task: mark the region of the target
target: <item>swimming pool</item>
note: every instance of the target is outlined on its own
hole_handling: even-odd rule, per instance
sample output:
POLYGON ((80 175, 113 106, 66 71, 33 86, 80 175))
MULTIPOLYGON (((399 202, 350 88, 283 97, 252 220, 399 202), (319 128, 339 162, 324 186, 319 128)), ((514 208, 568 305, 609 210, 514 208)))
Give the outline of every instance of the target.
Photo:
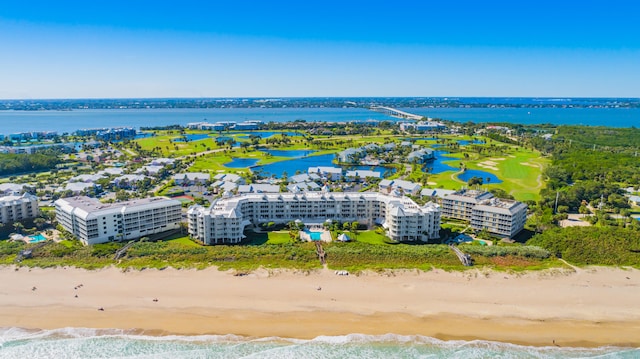
POLYGON ((35 243, 39 242, 46 241, 46 239, 42 234, 39 234, 35 235, 27 236, 30 238, 29 243, 35 243))
POLYGON ((322 232, 317 232, 307 231, 307 232, 309 235, 311 240, 313 241, 317 241, 321 240, 321 236, 322 232))

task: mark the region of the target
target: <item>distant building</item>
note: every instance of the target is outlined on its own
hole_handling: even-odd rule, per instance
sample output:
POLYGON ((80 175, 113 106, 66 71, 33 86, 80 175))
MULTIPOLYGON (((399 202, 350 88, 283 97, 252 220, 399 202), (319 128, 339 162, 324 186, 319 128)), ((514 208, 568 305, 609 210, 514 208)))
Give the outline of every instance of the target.
POLYGON ((76 176, 69 179, 69 182, 79 182, 90 183, 94 183, 101 179, 106 178, 100 174, 82 174, 76 176))
POLYGON ((358 148, 349 148, 347 149, 342 151, 337 154, 338 160, 341 163, 357 163, 359 159, 360 155, 363 151, 362 149, 358 148))
POLYGON ((451 190, 437 188, 435 189, 429 188, 425 188, 421 190, 420 195, 423 197, 430 197, 432 201, 436 201, 437 203, 441 204, 443 198, 447 196, 456 192, 457 191, 451 190))
POLYGON ((310 191, 318 191, 321 189, 320 185, 314 182, 306 181, 302 181, 304 182, 297 182, 289 184, 287 187, 288 192, 295 193, 305 192, 310 191))
POLYGON ((46 150, 53 149, 65 153, 69 153, 74 151, 75 145, 71 143, 48 143, 44 144, 33 145, 19 146, 0 146, 0 153, 25 154, 31 154, 46 150))
POLYGON ((276 193, 280 192, 280 186, 276 185, 268 184, 263 184, 255 183, 253 184, 243 185, 239 185, 237 189, 237 193, 276 193))
POLYGON ((162 165, 147 165, 149 166, 144 166, 135 171, 135 173, 140 174, 147 174, 153 176, 157 176, 161 173, 160 172, 166 167, 162 165))
POLYGON ((400 130, 403 131, 413 130, 417 132, 440 131, 445 130, 446 126, 442 123, 433 121, 421 121, 416 123, 400 123, 400 130))
POLYGON ((101 187, 92 182, 70 182, 66 184, 64 188, 58 190, 58 192, 69 191, 74 195, 77 195, 92 189, 98 189, 101 187))
POLYGON ((338 167, 332 167, 321 166, 317 167, 308 167, 308 175, 314 174, 327 179, 334 181, 341 179, 342 175, 342 169, 338 167))
POLYGON ((381 178, 381 173, 377 171, 365 170, 354 170, 352 171, 347 171, 345 175, 347 181, 363 181, 367 179, 368 178, 374 178, 378 179, 381 178))
POLYGON ((124 173, 124 169, 115 167, 109 167, 111 168, 106 168, 98 172, 97 174, 105 176, 118 176, 123 174, 124 173))
POLYGON ((39 215, 38 198, 34 195, 26 193, 20 196, 12 195, 0 197, 0 223, 4 224, 37 217, 39 215))
POLYGON ((395 179, 395 180, 384 179, 378 183, 379 191, 383 193, 390 194, 394 192, 399 191, 402 193, 410 195, 417 195, 420 193, 421 187, 419 184, 412 182, 404 180, 395 179))
POLYGON ((227 182, 231 182, 240 184, 244 184, 245 182, 244 178, 239 175, 231 173, 219 173, 214 176, 215 181, 216 180, 221 180, 227 182))
POLYGON ((97 131, 95 135, 96 140, 107 141, 115 141, 127 139, 134 139, 137 133, 137 131, 133 128, 112 128, 110 129, 97 131))
POLYGON ((413 151, 407 155, 407 161, 411 163, 417 163, 421 164, 426 162, 435 158, 434 151, 431 149, 427 148, 423 148, 415 151, 413 151))
POLYGON ((175 159, 169 158, 154 158, 149 164, 149 165, 154 166, 170 166, 174 164, 175 163, 175 159))
POLYGON ((247 122, 236 123, 233 127, 234 130, 255 130, 259 129, 260 125, 259 123, 252 121, 245 121, 247 122))
POLYGON ((192 173, 188 173, 174 174, 173 179, 176 185, 202 185, 210 181, 211 177, 209 173, 198 173, 194 172, 192 173))
POLYGON ((138 174, 126 174, 115 178, 112 182, 115 187, 122 189, 137 189, 140 183, 146 179, 151 178, 144 175, 138 174))
POLYGON ((113 241, 129 240, 180 228, 181 216, 181 205, 179 201, 161 197, 155 197, 111 204, 104 204, 94 199, 87 197, 75 197, 55 200, 55 208, 57 221, 64 229, 78 237, 81 242, 88 245, 113 241))
POLYGON ((2 183, 0 186, 0 196, 20 196, 23 192, 28 191, 34 190, 33 186, 25 184, 7 183, 2 183))

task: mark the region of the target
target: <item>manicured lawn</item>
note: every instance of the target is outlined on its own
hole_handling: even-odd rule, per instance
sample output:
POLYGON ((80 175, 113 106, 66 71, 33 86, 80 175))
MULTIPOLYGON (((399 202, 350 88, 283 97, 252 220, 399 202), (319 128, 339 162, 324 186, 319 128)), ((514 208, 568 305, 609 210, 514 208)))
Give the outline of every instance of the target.
MULTIPOLYGON (((543 185, 542 170, 549 162, 548 158, 544 158, 536 151, 530 151, 517 146, 494 142, 493 144, 507 147, 503 153, 481 154, 470 151, 465 151, 465 147, 460 147, 460 150, 454 151, 444 155, 451 158, 442 162, 458 169, 461 162, 469 169, 481 170, 494 174, 503 181, 498 184, 485 184, 485 188, 501 188, 521 201, 530 200, 538 200, 539 192, 543 185), (486 161, 490 161, 496 163, 491 166, 496 168, 496 170, 479 165, 486 161), (464 153, 468 153, 468 158, 464 158, 464 153)), ((435 182, 437 187, 451 189, 458 189, 467 183, 457 178, 458 171, 448 171, 429 176, 429 182, 435 182)), ((441 139, 456 140, 468 140, 472 138, 464 136, 458 137, 440 136, 441 139)), ((428 146, 438 141, 432 140, 427 141, 418 141, 418 143, 428 146)), ((486 143, 478 146, 488 146, 486 143)), ((482 140, 481 136, 476 138, 482 140)), ((443 150, 448 149, 443 146, 443 150)))
POLYGON ((244 232, 246 238, 246 242, 251 245, 277 244, 285 244, 292 243, 290 236, 288 231, 274 231, 270 232, 256 233, 252 230, 248 230, 244 232))
MULTIPOLYGON (((152 137, 148 137, 135 140, 141 147, 144 150, 150 151, 154 149, 159 148, 163 156, 172 156, 172 157, 188 155, 195 152, 197 153, 220 148, 213 137, 200 140, 187 142, 171 142, 183 137, 178 133, 168 134, 165 132, 152 137)), ((205 134, 209 132, 201 131, 197 133, 205 134)))
POLYGON ((359 231, 357 235, 355 235, 351 232, 344 232, 353 240, 359 242, 378 245, 382 244, 387 245, 390 240, 386 236, 376 233, 375 230, 368 230, 366 231, 359 231))
POLYGON ((268 235, 268 239, 266 243, 267 244, 281 244, 290 243, 291 239, 288 231, 280 231, 276 232, 269 232, 268 235))
POLYGON ((176 235, 169 237, 170 238, 163 241, 176 245, 180 245, 188 247, 199 247, 201 246, 197 243, 191 240, 188 235, 186 235, 176 234, 176 235))

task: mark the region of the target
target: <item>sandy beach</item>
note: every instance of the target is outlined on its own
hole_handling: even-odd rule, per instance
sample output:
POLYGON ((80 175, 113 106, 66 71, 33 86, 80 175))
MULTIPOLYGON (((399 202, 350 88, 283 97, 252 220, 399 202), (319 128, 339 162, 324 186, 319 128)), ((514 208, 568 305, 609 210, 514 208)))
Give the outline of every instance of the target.
POLYGON ((93 271, 71 268, 48 269, 4 267, 0 270, 0 326, 49 329, 67 327, 114 328, 135 330, 149 334, 232 334, 261 337, 273 336, 299 338, 356 333, 422 335, 445 339, 481 339, 533 345, 586 346, 615 345, 640 347, 640 271, 605 268, 592 268, 573 270, 555 270, 515 274, 478 270, 451 273, 438 270, 427 272, 408 271, 340 276, 329 270, 306 273, 261 270, 242 276, 210 269, 200 271, 167 269, 123 272, 115 267, 93 271))

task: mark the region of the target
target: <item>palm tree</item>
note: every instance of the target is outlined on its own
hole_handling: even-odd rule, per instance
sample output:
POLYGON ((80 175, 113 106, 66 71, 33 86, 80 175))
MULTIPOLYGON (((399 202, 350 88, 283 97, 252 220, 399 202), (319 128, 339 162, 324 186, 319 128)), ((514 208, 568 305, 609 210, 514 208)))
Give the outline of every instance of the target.
POLYGON ((24 225, 23 224, 19 222, 15 222, 13 225, 13 226, 17 233, 21 234, 23 229, 24 229, 24 225))

